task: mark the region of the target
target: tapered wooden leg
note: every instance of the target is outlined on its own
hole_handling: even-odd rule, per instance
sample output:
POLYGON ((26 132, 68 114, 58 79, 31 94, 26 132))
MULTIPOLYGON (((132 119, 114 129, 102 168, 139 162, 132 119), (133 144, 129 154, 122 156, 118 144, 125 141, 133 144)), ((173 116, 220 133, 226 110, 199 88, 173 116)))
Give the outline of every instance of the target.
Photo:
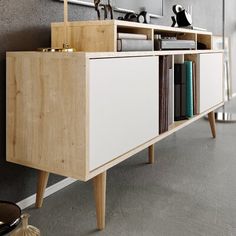
POLYGON ((209 113, 208 116, 209 121, 210 125, 213 138, 216 138, 216 126, 215 119, 215 115, 214 111, 213 111, 209 113))
POLYGON ((106 205, 105 207, 106 201, 106 177, 107 173, 106 171, 97 176, 93 179, 94 187, 94 191, 96 206, 97 224, 97 226, 99 230, 103 230, 105 227, 105 211, 106 205))
POLYGON ((155 160, 154 151, 154 145, 150 145, 152 146, 149 146, 148 151, 149 160, 149 164, 154 164, 155 160))
POLYGON ((37 208, 41 208, 43 203, 43 199, 45 191, 48 181, 49 176, 49 172, 41 171, 39 171, 38 182, 37 188, 36 199, 35 207, 37 208))

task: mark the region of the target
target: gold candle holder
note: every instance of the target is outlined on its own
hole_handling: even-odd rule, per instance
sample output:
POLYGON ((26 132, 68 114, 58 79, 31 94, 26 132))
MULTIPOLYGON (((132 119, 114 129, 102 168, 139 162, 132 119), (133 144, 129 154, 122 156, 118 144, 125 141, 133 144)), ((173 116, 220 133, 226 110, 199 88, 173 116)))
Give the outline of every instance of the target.
POLYGON ((68 0, 64 0, 64 40, 63 47, 61 48, 38 48, 38 51, 45 52, 74 52, 77 50, 75 49, 70 47, 68 37, 68 0))

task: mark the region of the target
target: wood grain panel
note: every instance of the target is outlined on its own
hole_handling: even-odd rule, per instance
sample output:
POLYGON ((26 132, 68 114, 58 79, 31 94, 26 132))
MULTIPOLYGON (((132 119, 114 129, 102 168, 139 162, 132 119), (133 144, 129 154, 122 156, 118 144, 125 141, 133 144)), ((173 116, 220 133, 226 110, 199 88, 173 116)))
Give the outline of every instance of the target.
POLYGON ((7 56, 7 159, 9 161, 24 165, 45 171, 79 179, 84 179, 86 174, 86 105, 85 98, 86 86, 85 63, 84 57, 80 56, 75 57, 69 54, 63 53, 36 53, 9 53, 7 56))
MULTIPOLYGON (((182 36, 177 36, 184 39, 193 39, 196 41, 198 33, 199 34, 198 38, 202 43, 206 43, 207 47, 211 50, 211 43, 212 33, 200 31, 156 25, 135 23, 136 22, 131 22, 115 20, 102 20, 100 21, 80 21, 68 22, 68 28, 67 30, 68 34, 68 38, 70 46, 80 51, 93 52, 113 52, 117 51, 117 32, 136 33, 147 34, 149 39, 153 40, 154 32, 164 34, 169 34, 173 36, 177 34, 182 36)), ((51 23, 51 29, 52 47, 57 47, 61 48, 63 46, 64 38, 65 38, 64 33, 65 32, 63 23, 51 23)))
MULTIPOLYGON (((84 25, 72 26, 68 24, 68 37, 69 45, 79 51, 95 52, 100 51, 116 51, 116 32, 114 26, 110 25, 100 25, 99 27, 96 25, 84 25)), ((52 42, 52 47, 59 48, 63 47, 64 37, 64 31, 63 24, 55 26, 53 23, 52 26, 51 36, 52 42)))
POLYGON ((197 36, 197 41, 206 45, 207 49, 212 49, 212 36, 209 35, 199 34, 197 36))

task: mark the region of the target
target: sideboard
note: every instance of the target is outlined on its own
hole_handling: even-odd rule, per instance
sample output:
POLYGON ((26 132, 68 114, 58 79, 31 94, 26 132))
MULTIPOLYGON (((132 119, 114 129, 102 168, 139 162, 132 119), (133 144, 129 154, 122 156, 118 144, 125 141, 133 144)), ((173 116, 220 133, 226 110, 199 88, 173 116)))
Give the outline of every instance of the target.
MULTIPOLYGON (((103 22, 93 22, 101 26, 91 26, 92 22, 71 23, 70 38, 72 46, 82 51, 73 53, 59 52, 55 53, 45 52, 7 52, 7 160, 11 162, 37 169, 39 173, 36 207, 42 207, 44 193, 50 172, 84 181, 93 179, 96 203, 97 221, 97 226, 101 231, 105 226, 106 171, 144 149, 149 148, 148 163, 154 164, 154 144, 208 114, 212 137, 216 137, 214 110, 224 105, 223 86, 223 51, 215 51, 211 49, 211 33, 141 24, 115 21, 103 22), (164 55, 169 55, 173 57, 180 55, 195 62, 197 70, 197 77, 199 85, 199 114, 189 119, 174 122, 166 132, 159 135, 159 58, 164 55), (152 39, 154 32, 163 32, 174 33, 182 38, 186 37, 205 42, 208 48, 204 50, 148 51, 142 52, 116 52, 115 40, 109 41, 110 45, 104 53, 100 47, 107 46, 103 36, 115 30, 114 38, 118 30, 124 32, 146 32, 152 39), (90 35, 95 29, 99 35, 99 40, 103 40, 103 44, 99 43, 92 47, 95 35, 90 35), (87 43, 81 38, 85 35, 89 46, 83 46, 87 43)), ((56 23, 52 25, 53 38, 52 46, 60 46, 60 23, 56 23)))

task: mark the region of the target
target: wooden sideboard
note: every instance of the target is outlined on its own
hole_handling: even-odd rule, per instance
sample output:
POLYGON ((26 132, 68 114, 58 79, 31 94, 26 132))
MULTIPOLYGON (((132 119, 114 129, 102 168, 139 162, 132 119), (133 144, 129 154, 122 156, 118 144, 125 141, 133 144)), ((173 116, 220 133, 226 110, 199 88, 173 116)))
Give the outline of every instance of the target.
MULTIPOLYGON (((53 173, 77 179, 83 181, 94 180, 94 185, 97 215, 97 225, 99 229, 104 229, 105 223, 106 171, 116 165, 144 149, 149 148, 149 163, 154 164, 154 144, 208 114, 212 135, 216 137, 214 110, 224 105, 223 86, 223 51, 211 51, 211 34, 207 33, 188 30, 172 29, 173 28, 112 21, 103 22, 95 22, 97 32, 106 32, 105 27, 110 27, 127 32, 128 28, 132 32, 149 32, 152 39, 154 31, 166 31, 170 33, 178 33, 180 37, 184 37, 205 40, 209 48, 205 50, 161 51, 139 52, 118 52, 112 47, 106 52, 49 53, 45 52, 7 52, 7 160, 11 162, 34 168, 39 170, 39 177, 36 206, 41 208, 49 173, 53 173), (191 58, 196 63, 199 88, 199 106, 200 114, 190 119, 174 122, 167 132, 159 135, 159 82, 159 57, 164 55, 182 55, 187 59, 191 58)), ((73 47, 85 49, 80 29, 70 29, 73 36, 73 47)), ((55 33, 61 25, 57 23, 52 25, 53 39, 52 46, 60 46, 60 40, 59 33, 55 33)), ((84 32, 95 28, 88 23, 71 23, 71 26, 83 24, 84 32)), ((102 51, 98 45, 94 51, 102 51)), ((106 40, 101 36, 101 40, 106 40)))
MULTIPOLYGON (((205 44, 207 49, 212 49, 212 33, 210 32, 176 28, 164 26, 147 24, 143 24, 132 22, 123 21, 117 20, 107 20, 105 21, 76 21, 68 23, 68 38, 70 46, 71 46, 79 51, 94 52, 117 52, 117 37, 118 33, 125 33, 146 34, 148 38, 154 42, 154 34, 161 34, 170 37, 174 36, 178 39, 186 39, 205 44)), ((52 47, 57 48, 62 48, 64 41, 64 23, 57 22, 59 23, 51 23, 51 33, 52 47)))

